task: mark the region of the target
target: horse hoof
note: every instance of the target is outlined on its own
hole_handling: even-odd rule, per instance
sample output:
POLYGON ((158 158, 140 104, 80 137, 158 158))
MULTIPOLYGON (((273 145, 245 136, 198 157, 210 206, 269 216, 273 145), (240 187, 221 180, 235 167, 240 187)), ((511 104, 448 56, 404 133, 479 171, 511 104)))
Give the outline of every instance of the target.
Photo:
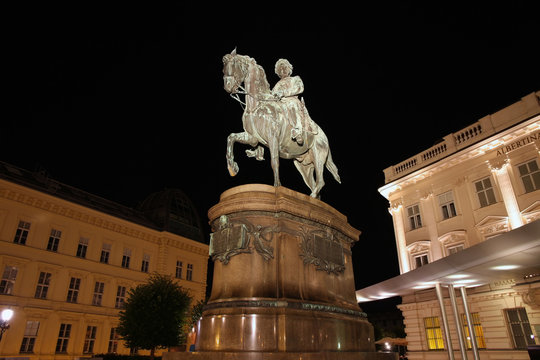
POLYGON ((235 176, 239 172, 239 168, 237 163, 235 162, 233 162, 231 166, 231 164, 228 165, 228 170, 230 174, 230 176, 235 176))

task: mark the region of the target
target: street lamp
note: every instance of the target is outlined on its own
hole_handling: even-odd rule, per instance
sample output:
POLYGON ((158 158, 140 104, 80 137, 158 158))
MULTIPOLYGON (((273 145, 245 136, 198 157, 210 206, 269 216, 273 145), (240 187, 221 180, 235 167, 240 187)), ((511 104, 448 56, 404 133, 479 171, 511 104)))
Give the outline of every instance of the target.
POLYGON ((12 317, 14 312, 10 309, 5 309, 1 312, 0 327, 0 342, 3 334, 10 326, 8 322, 12 317))

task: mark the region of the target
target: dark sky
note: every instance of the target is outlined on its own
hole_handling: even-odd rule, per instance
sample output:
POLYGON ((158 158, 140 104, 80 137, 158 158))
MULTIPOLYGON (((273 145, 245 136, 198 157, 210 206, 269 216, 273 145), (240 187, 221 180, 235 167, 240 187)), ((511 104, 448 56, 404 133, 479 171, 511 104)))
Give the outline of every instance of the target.
MULTIPOLYGON (((472 3, 465 6, 419 5, 402 2, 340 6, 295 10, 286 2, 268 3, 268 8, 245 12, 249 2, 224 2, 220 5, 150 5, 139 2, 127 2, 123 5, 36 5, 15 9, 5 15, 11 19, 3 50, 7 110, 0 124, 0 160, 28 169, 45 168, 54 179, 132 207, 152 192, 172 187, 182 189, 195 203, 205 224, 207 209, 217 203, 223 190, 247 183, 274 184, 270 164, 245 157, 243 145, 237 145, 235 153, 241 172, 232 179, 227 172, 225 158, 226 138, 229 133, 242 131, 240 106, 222 88, 222 57, 236 47, 239 54, 252 56, 264 69, 272 87, 278 80, 273 70, 278 58, 287 58, 294 66, 293 75, 300 75, 305 84, 304 98, 312 119, 325 131, 343 183, 339 186, 326 171, 322 199, 347 216, 351 225, 363 232, 353 251, 357 289, 399 274, 393 230, 387 202, 376 190, 384 184, 383 170, 429 147, 443 137, 540 89, 537 13, 526 2, 516 1, 502 5, 472 3)), ((309 193, 291 161, 281 161, 282 185, 301 192, 309 193)))

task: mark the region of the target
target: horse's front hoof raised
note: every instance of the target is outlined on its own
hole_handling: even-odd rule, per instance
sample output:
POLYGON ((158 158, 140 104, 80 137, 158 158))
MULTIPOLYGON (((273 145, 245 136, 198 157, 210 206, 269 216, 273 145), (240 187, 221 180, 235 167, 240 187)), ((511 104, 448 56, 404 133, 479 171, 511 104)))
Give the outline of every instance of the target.
POLYGON ((232 162, 232 165, 230 162, 228 165, 228 170, 230 174, 230 176, 235 176, 239 172, 239 168, 237 163, 236 162, 232 162))

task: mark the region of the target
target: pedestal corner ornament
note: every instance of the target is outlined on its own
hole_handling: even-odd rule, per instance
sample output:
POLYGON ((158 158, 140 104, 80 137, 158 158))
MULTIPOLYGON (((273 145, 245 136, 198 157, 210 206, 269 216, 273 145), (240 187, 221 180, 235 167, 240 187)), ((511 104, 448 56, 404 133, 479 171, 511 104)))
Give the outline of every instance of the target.
POLYGON ((273 248, 271 245, 273 234, 278 230, 274 227, 264 227, 260 225, 252 225, 248 220, 238 220, 231 222, 227 215, 221 215, 218 221, 217 230, 210 234, 210 241, 209 254, 214 261, 218 260, 227 265, 232 256, 244 253, 252 253, 252 247, 266 260, 273 258, 273 248))

